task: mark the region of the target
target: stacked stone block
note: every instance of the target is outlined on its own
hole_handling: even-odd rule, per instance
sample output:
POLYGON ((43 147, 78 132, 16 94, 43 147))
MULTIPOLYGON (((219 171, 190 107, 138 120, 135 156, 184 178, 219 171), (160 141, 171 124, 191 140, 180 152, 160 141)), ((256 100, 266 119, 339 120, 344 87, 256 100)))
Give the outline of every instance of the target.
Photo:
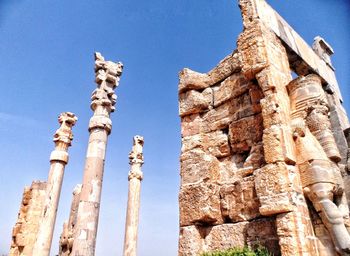
POLYGON ((278 254, 279 250, 278 240, 275 227, 275 218, 262 216, 259 210, 261 205, 258 198, 253 173, 265 164, 262 141, 263 135, 263 121, 260 100, 264 95, 255 79, 249 79, 241 73, 242 65, 240 54, 236 51, 227 57, 216 67, 205 75, 186 69, 180 72, 179 96, 180 104, 180 113, 182 124, 181 175, 181 188, 179 196, 180 210, 180 230, 179 255, 196 255, 205 251, 248 245, 255 246, 264 245, 278 254))

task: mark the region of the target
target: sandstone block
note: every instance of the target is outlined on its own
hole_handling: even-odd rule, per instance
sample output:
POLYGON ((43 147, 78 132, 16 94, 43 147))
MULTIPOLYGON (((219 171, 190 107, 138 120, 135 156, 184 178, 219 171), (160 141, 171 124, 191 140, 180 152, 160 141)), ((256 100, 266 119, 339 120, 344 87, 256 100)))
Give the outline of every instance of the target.
POLYGON ((233 100, 229 100, 216 108, 209 110, 208 112, 189 115, 182 117, 181 122, 181 131, 182 137, 190 136, 201 133, 208 133, 213 131, 227 129, 230 124, 234 118, 234 113, 237 111, 236 104, 234 104, 233 100))
POLYGON ((254 26, 250 26, 246 28, 243 33, 239 37, 237 43, 239 53, 240 53, 242 65, 242 71, 245 76, 249 79, 253 79, 258 72, 265 68, 269 66, 266 48, 263 36, 263 32, 259 23, 255 23, 254 26))
POLYGON ((286 71, 282 71, 273 66, 269 66, 264 69, 256 75, 256 77, 258 81, 260 87, 264 93, 265 94, 269 94, 277 92, 282 92, 285 94, 287 94, 286 86, 292 79, 290 74, 290 70, 286 71))
POLYGON ((231 147, 234 152, 241 152, 250 151, 250 148, 257 142, 261 141, 262 137, 262 129, 263 131, 262 122, 262 118, 261 114, 256 115, 241 119, 230 124, 229 129, 229 136, 231 147))
POLYGON ((199 73, 191 70, 187 68, 184 68, 179 74, 179 93, 185 92, 187 90, 199 90, 204 89, 210 86, 211 85, 211 81, 210 77, 206 74, 199 73))
POLYGON ((184 137, 182 140, 182 146, 181 151, 182 153, 186 152, 195 148, 199 148, 206 152, 207 152, 216 157, 221 158, 230 155, 230 148, 228 140, 228 135, 223 132, 224 131, 219 130, 210 133, 202 134, 196 134, 198 135, 184 137))
POLYGON ((192 226, 180 227, 179 244, 178 252, 178 256, 195 256, 199 255, 202 251, 202 250, 204 243, 204 239, 201 237, 200 232, 200 228, 196 226, 192 226))
POLYGON ((232 99, 217 107, 204 114, 202 117, 203 122, 201 127, 203 132, 208 132, 222 129, 226 129, 232 121, 234 117, 234 113, 237 111, 237 107, 235 103, 235 99, 232 99))
POLYGON ((211 225, 223 223, 220 207, 220 203, 219 186, 211 183, 199 183, 195 184, 191 184, 182 186, 180 192, 179 196, 180 218, 180 227, 196 224, 202 224, 211 225))
POLYGON ((289 126, 280 126, 274 125, 264 130, 263 135, 264 152, 266 163, 274 163, 280 161, 285 162, 291 164, 295 164, 296 160, 295 151, 295 145, 292 136, 291 130, 289 126))
POLYGON ((188 91, 179 95, 179 114, 181 117, 187 115, 201 112, 209 108, 209 106, 213 104, 212 103, 213 97, 211 88, 207 88, 202 92, 200 92, 193 90, 188 91))
POLYGON ((211 251, 222 250, 231 248, 236 247, 244 247, 246 239, 246 227, 249 222, 239 222, 241 223, 229 224, 224 224, 206 228, 205 247, 205 251, 211 251))
POLYGON ((238 72, 241 68, 241 62, 239 53, 236 51, 231 54, 225 57, 215 68, 208 72, 208 74, 210 77, 213 85, 221 81, 222 81, 228 77, 233 73, 238 72))
POLYGON ((289 121, 289 107, 283 105, 285 105, 284 100, 289 104, 289 99, 290 98, 281 96, 281 93, 273 93, 275 94, 270 94, 265 97, 265 98, 261 100, 262 113, 264 126, 266 128, 268 128, 274 125, 284 125, 288 123, 289 121))
POLYGON ((235 73, 230 76, 231 77, 226 78, 223 82, 221 82, 219 86, 213 88, 214 90, 214 107, 216 107, 220 105, 224 102, 228 100, 236 97, 241 95, 247 91, 248 91, 250 82, 241 74, 239 73, 235 73))
POLYGON ((290 177, 290 172, 288 166, 284 163, 277 163, 275 164, 269 164, 260 169, 256 170, 254 174, 255 178, 255 187, 261 206, 259 210, 261 214, 267 216, 292 211, 296 204, 295 200, 296 196, 293 192, 293 177, 290 177))
POLYGON ((181 183, 182 185, 186 184, 199 182, 204 181, 215 181, 219 180, 220 171, 219 164, 220 163, 217 158, 210 154, 206 153, 200 148, 196 148, 182 154, 180 158, 180 167, 181 183))
POLYGON ((237 180, 236 182, 229 184, 222 185, 220 189, 221 209, 224 219, 228 219, 233 222, 237 222, 241 221, 250 220, 259 216, 260 215, 259 210, 260 204, 256 194, 255 188, 254 177, 250 176, 241 180, 237 180))
POLYGON ((218 161, 220 161, 219 167, 220 173, 220 179, 219 181, 221 184, 233 182, 233 181, 237 180, 237 173, 238 169, 236 164, 234 161, 233 157, 229 156, 229 157, 222 158, 218 161))

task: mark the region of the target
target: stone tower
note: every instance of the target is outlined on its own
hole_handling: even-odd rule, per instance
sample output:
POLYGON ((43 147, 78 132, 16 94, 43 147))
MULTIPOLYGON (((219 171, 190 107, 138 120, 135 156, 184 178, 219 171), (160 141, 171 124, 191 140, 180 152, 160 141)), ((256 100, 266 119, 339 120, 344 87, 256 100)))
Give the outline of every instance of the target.
POLYGON ((263 0, 239 0, 244 28, 237 41, 237 48, 208 73, 202 74, 186 68, 179 73, 179 112, 181 119, 182 144, 180 162, 181 187, 179 195, 180 221, 179 256, 198 255, 203 252, 246 246, 254 247, 262 245, 275 255, 346 255, 350 252, 349 213, 344 191, 349 191, 342 180, 347 180, 348 146, 344 132, 349 126, 348 118, 342 105, 342 98, 331 62, 332 49, 322 38, 316 37, 312 48, 263 0), (292 79, 292 72, 298 75, 297 79, 292 79))
POLYGON ((87 152, 81 193, 77 216, 77 220, 74 232, 73 241, 72 255, 77 256, 93 256, 95 252, 95 248, 99 214, 103 175, 106 149, 108 136, 111 132, 112 126, 112 122, 109 115, 116 110, 114 106, 117 98, 114 89, 118 86, 123 67, 120 62, 116 63, 110 61, 106 61, 100 53, 95 53, 95 74, 97 86, 92 95, 91 100, 91 108, 94 112, 89 124, 89 130, 90 134, 87 152))

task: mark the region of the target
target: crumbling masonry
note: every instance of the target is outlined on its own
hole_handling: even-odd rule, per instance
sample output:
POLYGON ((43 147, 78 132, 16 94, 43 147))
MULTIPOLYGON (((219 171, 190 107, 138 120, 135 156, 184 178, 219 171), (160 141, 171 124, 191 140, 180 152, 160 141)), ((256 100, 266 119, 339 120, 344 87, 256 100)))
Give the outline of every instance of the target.
POLYGON ((348 180, 348 146, 344 132, 349 126, 330 57, 334 50, 321 38, 316 36, 312 49, 264 0, 240 0, 244 29, 237 41, 237 49, 206 74, 198 73, 189 69, 181 70, 179 77, 179 112, 181 119, 182 146, 181 151, 181 185, 179 197, 180 223, 179 256, 198 255, 203 252, 238 247, 263 245, 275 255, 347 255, 350 251, 349 212, 345 194, 349 190, 343 183, 348 180), (292 71, 299 76, 293 80, 292 71))

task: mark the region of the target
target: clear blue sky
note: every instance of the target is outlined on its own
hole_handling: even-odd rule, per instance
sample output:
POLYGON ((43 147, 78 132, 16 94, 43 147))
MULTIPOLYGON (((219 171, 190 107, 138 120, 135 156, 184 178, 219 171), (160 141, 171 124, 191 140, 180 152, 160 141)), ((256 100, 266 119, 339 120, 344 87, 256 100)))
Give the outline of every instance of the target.
MULTIPOLYGON (((58 251, 58 237, 62 230, 62 222, 68 217, 72 191, 76 183, 81 183, 88 137, 87 126, 92 113, 89 108, 91 93, 94 89, 93 52, 100 51, 107 59, 122 61, 125 68, 117 93, 118 97, 116 112, 112 114, 113 130, 108 143, 96 255, 121 255, 123 239, 127 194, 128 153, 131 149, 132 135, 139 134, 145 137, 145 164, 143 168, 145 178, 142 184, 140 229, 139 236, 139 256, 164 255, 177 256, 178 222, 178 206, 180 138, 180 121, 178 117, 177 88, 177 74, 182 68, 187 67, 205 73, 236 48, 236 40, 243 27, 237 1, 228 0, 218 1, 163 0, 141 1, 102 0, 88 1, 0 0, 0 76, 2 97, 0 103, 1 160, 0 195, 0 254, 9 252, 11 230, 16 221, 24 185, 30 185, 33 179, 46 180, 48 172, 50 152, 53 148, 52 136, 58 126, 57 117, 60 112, 72 111, 80 118, 74 129, 75 137, 70 151, 70 160, 65 173, 52 250, 52 255, 58 251)), ((268 2, 311 44, 315 35, 321 35, 331 44, 335 51, 333 61, 348 113, 350 110, 349 44, 350 4, 348 0, 293 0, 286 1, 272 0, 268 2)))

